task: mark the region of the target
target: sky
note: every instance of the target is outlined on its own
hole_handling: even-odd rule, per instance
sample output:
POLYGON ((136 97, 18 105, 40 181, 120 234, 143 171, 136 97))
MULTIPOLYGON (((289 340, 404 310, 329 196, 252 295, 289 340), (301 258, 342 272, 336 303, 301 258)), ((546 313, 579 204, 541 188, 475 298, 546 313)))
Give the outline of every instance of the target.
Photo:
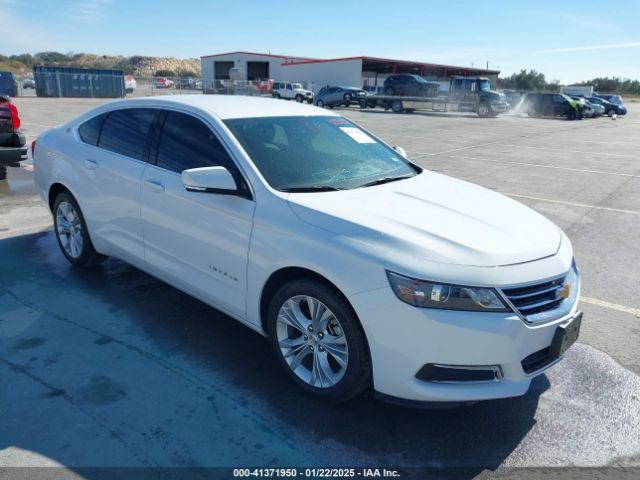
POLYGON ((640 79, 640 0, 580 1, 538 0, 534 2, 478 0, 398 0, 391 2, 336 0, 311 1, 247 0, 236 1, 124 0, 0 0, 0 54, 32 53, 47 50, 117 55, 171 56, 181 58, 197 58, 204 55, 232 51, 250 51, 319 58, 330 58, 361 55, 468 66, 478 66, 501 70, 503 76, 525 69, 535 69, 544 73, 548 80, 557 79, 566 84, 599 76, 615 76, 640 79))

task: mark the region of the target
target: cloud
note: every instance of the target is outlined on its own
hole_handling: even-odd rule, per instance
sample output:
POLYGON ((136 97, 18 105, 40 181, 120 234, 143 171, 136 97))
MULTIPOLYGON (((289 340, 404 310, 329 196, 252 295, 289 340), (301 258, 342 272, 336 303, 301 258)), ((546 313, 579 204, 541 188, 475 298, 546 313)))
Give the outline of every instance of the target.
POLYGON ((78 20, 85 21, 95 21, 102 20, 107 17, 109 8, 108 7, 112 0, 71 0, 67 3, 70 16, 78 20))
POLYGON ((600 45, 574 47, 546 49, 532 52, 538 54, 548 54, 569 52, 592 51, 596 50, 615 49, 640 48, 640 42, 629 42, 627 43, 608 44, 600 45))

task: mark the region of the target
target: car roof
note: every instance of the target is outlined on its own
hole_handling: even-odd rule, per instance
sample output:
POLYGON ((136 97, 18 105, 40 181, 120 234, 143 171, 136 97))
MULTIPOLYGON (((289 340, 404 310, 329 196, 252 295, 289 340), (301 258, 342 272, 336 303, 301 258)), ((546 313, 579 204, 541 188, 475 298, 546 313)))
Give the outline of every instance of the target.
POLYGON ((181 105, 207 111, 221 119, 267 117, 292 116, 340 116, 332 112, 318 107, 293 101, 261 97, 257 97, 234 95, 212 95, 195 94, 191 95, 171 95, 122 100, 107 104, 111 107, 120 108, 124 106, 137 107, 143 107, 148 104, 155 106, 164 106, 168 107, 181 105))

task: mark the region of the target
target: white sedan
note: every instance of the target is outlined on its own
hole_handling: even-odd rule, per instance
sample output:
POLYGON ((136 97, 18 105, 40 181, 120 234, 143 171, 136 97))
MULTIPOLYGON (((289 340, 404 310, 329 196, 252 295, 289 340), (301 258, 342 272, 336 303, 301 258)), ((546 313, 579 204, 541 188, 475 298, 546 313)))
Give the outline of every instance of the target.
POLYGON ((40 194, 53 213, 55 231, 62 253, 73 266, 91 267, 111 256, 131 264, 204 301, 268 337, 279 363, 302 389, 328 401, 344 401, 370 388, 386 400, 418 405, 433 402, 465 402, 526 394, 532 378, 553 365, 577 338, 582 314, 577 310, 580 282, 570 241, 558 227, 526 206, 492 191, 424 169, 410 162, 402 149, 390 147, 370 133, 335 113, 308 105, 251 97, 188 95, 117 101, 99 107, 66 124, 43 133, 34 146, 35 179, 40 194))

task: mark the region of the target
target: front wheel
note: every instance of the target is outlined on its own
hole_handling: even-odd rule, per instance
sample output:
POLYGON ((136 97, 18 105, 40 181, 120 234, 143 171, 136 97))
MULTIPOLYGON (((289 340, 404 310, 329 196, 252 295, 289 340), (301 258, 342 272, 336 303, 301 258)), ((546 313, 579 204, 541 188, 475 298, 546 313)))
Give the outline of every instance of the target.
POLYGON ((268 310, 267 327, 271 346, 279 362, 291 378, 305 391, 317 397, 333 403, 345 401, 361 393, 371 386, 371 362, 365 337, 358 320, 346 302, 337 292, 320 282, 309 279, 299 279, 285 284, 274 295, 268 310))
POLYGON ((345 107, 349 107, 351 105, 351 101, 352 99, 351 95, 347 93, 343 97, 344 105, 345 107))
POLYGON ((491 108, 487 103, 483 102, 478 107, 477 113, 479 117, 483 118, 487 118, 491 113, 491 108))
POLYGON ((316 105, 317 106, 323 108, 325 105, 323 101, 321 100, 317 100, 316 105))
POLYGON ((103 262, 107 257, 98 253, 94 248, 89 235, 86 223, 79 206, 77 202, 72 195, 67 192, 62 192, 55 198, 53 211, 54 229, 58 243, 65 257, 73 266, 87 267, 91 267, 103 262))

